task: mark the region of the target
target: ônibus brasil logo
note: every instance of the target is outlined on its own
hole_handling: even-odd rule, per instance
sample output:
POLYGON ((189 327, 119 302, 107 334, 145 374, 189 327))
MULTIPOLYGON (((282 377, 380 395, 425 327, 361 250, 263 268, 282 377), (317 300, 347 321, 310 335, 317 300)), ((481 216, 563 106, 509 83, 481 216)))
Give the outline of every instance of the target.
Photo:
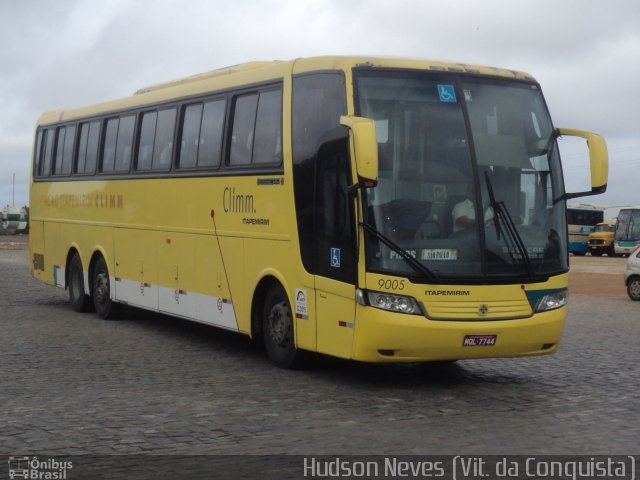
POLYGON ((51 458, 44 460, 40 460, 36 457, 22 456, 10 456, 8 461, 9 475, 10 479, 57 480, 67 479, 67 471, 73 468, 72 462, 68 461, 62 461, 51 458))

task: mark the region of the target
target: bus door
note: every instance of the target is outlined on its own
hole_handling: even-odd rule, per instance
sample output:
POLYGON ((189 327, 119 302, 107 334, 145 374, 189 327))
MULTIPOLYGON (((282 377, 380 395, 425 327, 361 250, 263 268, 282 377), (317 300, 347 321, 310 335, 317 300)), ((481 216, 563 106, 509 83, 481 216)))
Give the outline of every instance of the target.
POLYGON ((353 205, 348 193, 348 187, 351 183, 348 136, 323 144, 318 151, 315 181, 315 194, 316 212, 315 216, 316 270, 315 282, 316 288, 317 351, 344 358, 350 358, 353 344, 355 315, 355 284, 357 268, 355 249, 355 225, 353 205))

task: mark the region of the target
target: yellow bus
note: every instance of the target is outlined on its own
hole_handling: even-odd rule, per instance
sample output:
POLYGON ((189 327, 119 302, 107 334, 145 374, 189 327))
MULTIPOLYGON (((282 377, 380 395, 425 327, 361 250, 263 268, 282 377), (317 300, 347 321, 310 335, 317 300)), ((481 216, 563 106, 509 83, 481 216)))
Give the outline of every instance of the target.
POLYGON ((427 61, 379 58, 321 57, 286 61, 248 63, 142 89, 130 97, 90 107, 44 113, 37 123, 32 168, 30 258, 34 278, 68 290, 71 304, 76 311, 95 309, 100 318, 113 318, 123 303, 227 329, 263 341, 270 361, 281 367, 297 366, 307 351, 367 362, 429 361, 548 354, 557 350, 566 313, 568 266, 566 199, 605 191, 607 180, 607 152, 603 138, 589 132, 554 128, 538 83, 528 74, 495 68, 427 61), (588 141, 592 191, 566 194, 556 140, 559 135, 580 136, 588 141))

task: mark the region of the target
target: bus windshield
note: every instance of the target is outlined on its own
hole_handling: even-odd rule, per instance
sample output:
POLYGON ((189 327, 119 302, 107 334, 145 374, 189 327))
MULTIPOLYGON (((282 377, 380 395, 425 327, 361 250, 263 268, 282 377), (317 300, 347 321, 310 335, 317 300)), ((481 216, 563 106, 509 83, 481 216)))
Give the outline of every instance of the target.
POLYGON ((539 278, 567 270, 566 220, 564 215, 563 184, 553 128, 540 89, 534 83, 401 71, 364 69, 356 71, 357 114, 375 120, 379 152, 379 180, 377 186, 364 192, 367 204, 365 215, 367 264, 368 271, 416 277, 416 271, 397 250, 379 238, 387 238, 425 266, 437 279, 502 278, 539 278))

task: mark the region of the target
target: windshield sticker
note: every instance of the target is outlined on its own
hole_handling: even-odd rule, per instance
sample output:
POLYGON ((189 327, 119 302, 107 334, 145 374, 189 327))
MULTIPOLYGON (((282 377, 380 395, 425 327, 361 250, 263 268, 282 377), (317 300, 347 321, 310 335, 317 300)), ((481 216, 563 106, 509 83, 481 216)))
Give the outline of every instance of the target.
MULTIPOLYGON (((431 261, 444 260, 448 261, 453 260, 458 260, 458 249, 421 249, 417 250, 413 249, 409 249, 404 252, 414 258, 417 258, 421 260, 429 260, 431 261)), ((402 256, 392 250, 389 254, 390 260, 403 260, 402 256)))
POLYGON ((457 101, 454 86, 449 84, 438 84, 437 87, 440 101, 447 103, 456 103, 457 101))
POLYGON ((458 260, 458 249, 423 249, 421 252, 421 260, 458 260))
POLYGON ((471 90, 467 89, 465 89, 464 91, 463 89, 464 96, 466 101, 469 102, 473 101, 471 90))
POLYGON ((340 268, 341 264, 340 256, 341 252, 339 248, 331 248, 330 263, 331 267, 336 268, 340 268))

